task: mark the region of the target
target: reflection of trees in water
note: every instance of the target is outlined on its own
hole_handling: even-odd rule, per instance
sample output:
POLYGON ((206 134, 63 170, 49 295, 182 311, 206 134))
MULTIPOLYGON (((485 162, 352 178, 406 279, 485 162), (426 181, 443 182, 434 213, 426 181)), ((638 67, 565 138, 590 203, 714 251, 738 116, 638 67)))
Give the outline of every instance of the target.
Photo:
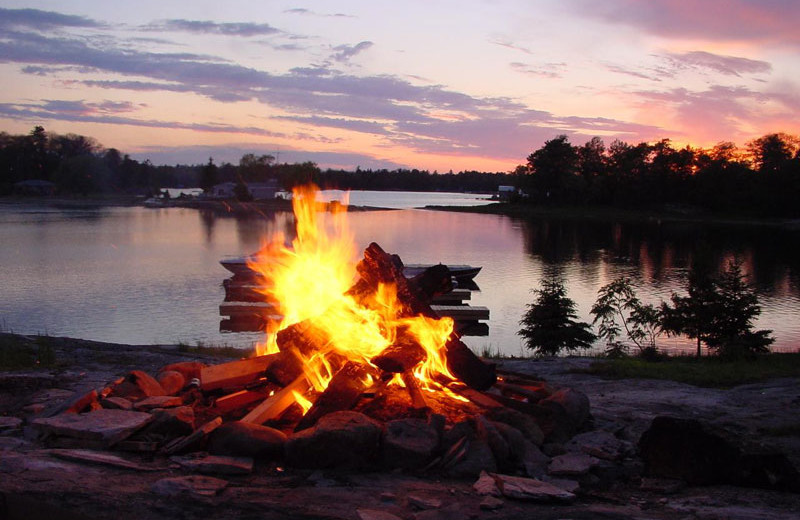
POLYGON ((596 279, 604 264, 635 267, 637 271, 635 278, 654 285, 673 286, 677 271, 688 268, 699 243, 707 247, 717 268, 722 271, 732 259, 738 258, 743 262, 742 269, 759 290, 782 296, 800 291, 800 233, 773 227, 745 226, 648 221, 638 222, 618 222, 587 220, 547 219, 520 220, 525 250, 542 262, 545 273, 560 272, 558 266, 574 262, 581 266, 581 272, 596 279))
POLYGON ((207 243, 213 242, 215 225, 218 219, 235 219, 235 226, 237 238, 244 251, 255 251, 262 246, 265 241, 278 232, 282 233, 290 239, 294 236, 295 232, 294 218, 292 214, 284 211, 244 212, 230 213, 217 210, 201 209, 199 213, 201 221, 205 234, 207 243))

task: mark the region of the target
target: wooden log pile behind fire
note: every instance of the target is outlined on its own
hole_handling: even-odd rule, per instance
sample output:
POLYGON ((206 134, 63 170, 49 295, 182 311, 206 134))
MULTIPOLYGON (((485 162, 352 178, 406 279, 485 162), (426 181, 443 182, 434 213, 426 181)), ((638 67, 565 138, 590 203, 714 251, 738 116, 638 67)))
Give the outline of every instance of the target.
MULTIPOLYGON (((581 429, 589 418, 589 403, 584 394, 568 389, 555 390, 544 382, 513 374, 496 374, 494 365, 479 359, 453 331, 444 344, 443 357, 453 379, 439 375, 433 386, 419 380, 415 372, 429 355, 413 334, 399 327, 392 343, 367 361, 354 360, 328 350, 330 340, 312 318, 294 324, 276 333, 279 352, 210 366, 190 361, 163 367, 155 378, 137 370, 101 389, 80 393, 58 408, 42 414, 31 423, 52 446, 114 449, 174 456, 190 453, 212 453, 206 457, 234 456, 277 461, 296 467, 397 468, 440 472, 454 476, 477 476, 481 470, 515 472, 540 477, 547 459, 538 448, 546 441, 564 442, 581 429), (323 389, 307 366, 321 353, 325 353, 325 368, 332 377, 323 389)), ((360 278, 347 294, 367 307, 380 285, 395 286, 400 318, 419 316, 439 320, 430 304, 433 297, 451 289, 450 274, 445 266, 435 266, 411 279, 404 278, 402 261, 372 243, 357 266, 360 278)), ((207 455, 190 457, 194 464, 207 455)))

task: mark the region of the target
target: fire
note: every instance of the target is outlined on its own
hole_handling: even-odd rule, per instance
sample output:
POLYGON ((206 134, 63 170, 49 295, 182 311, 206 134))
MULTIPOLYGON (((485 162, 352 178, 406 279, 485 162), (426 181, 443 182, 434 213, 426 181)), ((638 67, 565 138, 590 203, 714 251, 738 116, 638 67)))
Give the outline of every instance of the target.
POLYGON ((306 377, 317 392, 324 391, 332 377, 332 357, 367 364, 396 340, 400 331, 411 336, 425 351, 425 358, 412 370, 422 389, 442 389, 438 381, 455 379, 448 369, 444 353, 445 345, 453 330, 453 320, 449 318, 438 319, 424 316, 405 317, 394 285, 379 284, 376 293, 355 297, 347 293, 358 279, 357 270, 358 250, 346 221, 346 205, 333 205, 330 219, 319 219, 316 200, 317 187, 307 186, 293 191, 293 210, 296 218, 297 236, 287 247, 283 234, 275 235, 248 266, 267 280, 262 290, 267 301, 276 302, 282 321, 267 334, 266 342, 258 347, 258 354, 277 353, 276 332, 309 319, 325 339, 322 344, 314 345, 314 353, 307 359, 302 359, 306 377))

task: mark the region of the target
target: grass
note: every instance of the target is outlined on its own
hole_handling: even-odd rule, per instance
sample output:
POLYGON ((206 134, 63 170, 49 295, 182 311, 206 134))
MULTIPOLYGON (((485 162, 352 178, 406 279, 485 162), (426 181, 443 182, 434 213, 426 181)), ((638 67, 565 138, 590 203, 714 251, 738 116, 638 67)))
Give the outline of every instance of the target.
POLYGON ((227 345, 209 345, 199 342, 195 345, 191 345, 181 342, 178 345, 178 351, 182 353, 191 354, 202 354, 217 357, 239 359, 237 358, 248 357, 252 352, 252 350, 245 349, 238 347, 227 345))
POLYGON ((741 384, 785 377, 800 377, 800 353, 773 353, 757 357, 752 360, 738 360, 728 361, 713 357, 697 358, 685 356, 667 357, 654 362, 632 357, 594 362, 585 372, 599 376, 618 379, 635 378, 670 380, 705 387, 729 388, 741 384))
POLYGON ((32 339, 9 334, 0 334, 0 369, 7 370, 17 370, 37 368, 47 368, 55 366, 58 362, 54 347, 48 336, 38 336, 32 339))

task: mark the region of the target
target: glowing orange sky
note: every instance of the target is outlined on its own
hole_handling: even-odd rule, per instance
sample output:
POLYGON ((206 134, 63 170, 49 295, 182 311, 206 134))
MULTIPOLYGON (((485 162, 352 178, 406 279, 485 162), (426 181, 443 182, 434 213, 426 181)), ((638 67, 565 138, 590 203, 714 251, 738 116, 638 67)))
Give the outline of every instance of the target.
POLYGON ((286 3, 155 1, 124 3, 81 1, 5 1, 0 9, 0 75, 0 131, 26 134, 35 124, 57 133, 77 132, 156 164, 236 161, 244 153, 271 153, 283 161, 313 161, 324 167, 408 167, 442 171, 455 170, 509 171, 546 140, 565 133, 578 145, 598 134, 608 143, 617 138, 630 142, 671 138, 675 143, 709 146, 724 140, 740 144, 770 132, 800 133, 799 3, 794 1, 714 0, 690 4, 679 0, 590 2, 586 0, 421 2, 386 3, 361 1, 286 3))

